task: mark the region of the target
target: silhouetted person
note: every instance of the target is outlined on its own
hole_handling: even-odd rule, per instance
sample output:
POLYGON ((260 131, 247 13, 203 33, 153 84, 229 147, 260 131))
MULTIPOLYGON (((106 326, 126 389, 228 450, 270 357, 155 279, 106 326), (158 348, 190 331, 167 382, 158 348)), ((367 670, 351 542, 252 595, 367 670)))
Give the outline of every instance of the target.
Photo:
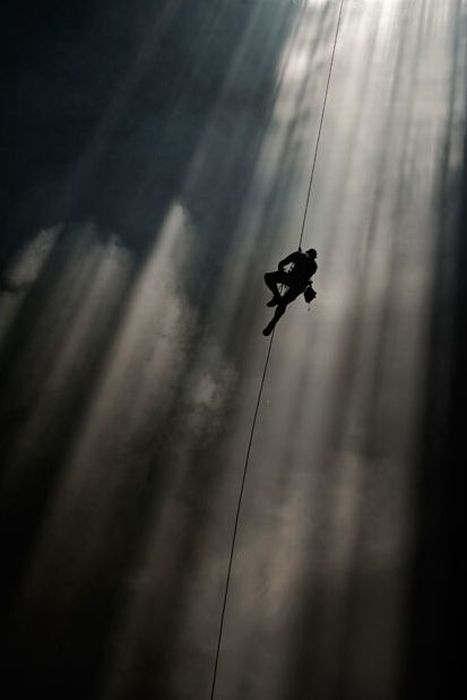
POLYGON ((311 301, 316 295, 311 285, 311 278, 315 273, 318 267, 316 262, 317 252, 313 247, 304 252, 300 249, 279 262, 277 271, 264 274, 264 281, 273 294, 273 298, 266 305, 270 307, 277 306, 275 313, 273 318, 263 331, 263 335, 267 336, 271 334, 276 324, 284 313, 288 304, 296 299, 300 294, 305 293, 305 301, 311 301), (281 296, 278 285, 283 285, 287 288, 281 296))

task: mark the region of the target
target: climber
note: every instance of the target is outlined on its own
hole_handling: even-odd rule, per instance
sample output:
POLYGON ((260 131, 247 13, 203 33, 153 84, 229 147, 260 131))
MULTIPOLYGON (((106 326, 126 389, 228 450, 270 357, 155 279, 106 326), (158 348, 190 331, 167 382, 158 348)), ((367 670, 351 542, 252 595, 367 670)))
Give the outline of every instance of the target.
POLYGON ((316 258, 318 253, 313 247, 304 252, 299 247, 298 251, 294 252, 279 262, 277 271, 264 274, 265 283, 274 296, 266 305, 270 307, 277 307, 273 318, 263 331, 263 335, 267 336, 271 334, 277 322, 285 312, 287 305, 296 299, 299 295, 303 293, 307 302, 311 301, 316 295, 311 283, 311 278, 317 270, 316 258), (287 288, 282 295, 277 285, 282 285, 287 288))

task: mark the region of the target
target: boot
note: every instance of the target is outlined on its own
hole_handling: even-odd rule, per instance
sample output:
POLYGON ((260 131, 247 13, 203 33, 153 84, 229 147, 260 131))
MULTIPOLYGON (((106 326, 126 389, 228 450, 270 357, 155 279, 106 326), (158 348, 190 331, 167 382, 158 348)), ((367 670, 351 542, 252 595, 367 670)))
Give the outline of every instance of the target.
POLYGON ((264 329, 262 332, 264 336, 269 336, 272 332, 274 329, 275 325, 273 321, 271 321, 264 329))

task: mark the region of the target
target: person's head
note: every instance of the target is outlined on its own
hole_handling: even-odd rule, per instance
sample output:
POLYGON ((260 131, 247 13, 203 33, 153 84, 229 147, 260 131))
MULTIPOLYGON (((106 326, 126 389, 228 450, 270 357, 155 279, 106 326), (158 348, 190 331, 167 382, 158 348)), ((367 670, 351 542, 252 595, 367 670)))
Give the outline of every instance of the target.
POLYGON ((308 256, 312 258, 316 258, 317 256, 317 250, 313 248, 311 248, 306 251, 306 252, 308 256))

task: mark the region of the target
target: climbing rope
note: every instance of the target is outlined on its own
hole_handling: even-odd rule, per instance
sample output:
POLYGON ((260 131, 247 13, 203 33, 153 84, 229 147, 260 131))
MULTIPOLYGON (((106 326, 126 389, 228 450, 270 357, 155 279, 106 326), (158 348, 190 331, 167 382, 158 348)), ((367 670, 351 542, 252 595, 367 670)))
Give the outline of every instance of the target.
MULTIPOLYGON (((274 338, 274 329, 270 339, 261 379, 246 452, 236 510, 232 534, 229 559, 224 590, 213 673, 211 688, 210 700, 214 700, 218 668, 223 635, 226 610, 233 564, 239 521, 251 451, 266 377, 274 338)), ((334 63, 339 33, 343 12, 344 0, 340 0, 339 9, 334 40, 319 123, 306 198, 302 223, 299 240, 299 250, 301 247, 308 214, 321 136, 334 63)))
POLYGON ((229 589, 238 527, 241 507, 249 461, 262 395, 271 353, 274 334, 273 330, 270 339, 267 354, 260 383, 256 405, 249 437, 239 493, 231 543, 230 554, 223 600, 218 638, 211 690, 211 700, 214 700, 215 687, 217 676, 217 672, 224 626, 225 614, 229 589))
POLYGON ((342 16, 343 12, 344 0, 341 0, 339 10, 334 40, 328 73, 320 119, 315 146, 309 182, 305 204, 303 218, 299 240, 299 249, 301 246, 306 224, 311 196, 313 180, 314 178, 320 143, 321 135, 326 109, 328 96, 331 80, 338 39, 342 16))

